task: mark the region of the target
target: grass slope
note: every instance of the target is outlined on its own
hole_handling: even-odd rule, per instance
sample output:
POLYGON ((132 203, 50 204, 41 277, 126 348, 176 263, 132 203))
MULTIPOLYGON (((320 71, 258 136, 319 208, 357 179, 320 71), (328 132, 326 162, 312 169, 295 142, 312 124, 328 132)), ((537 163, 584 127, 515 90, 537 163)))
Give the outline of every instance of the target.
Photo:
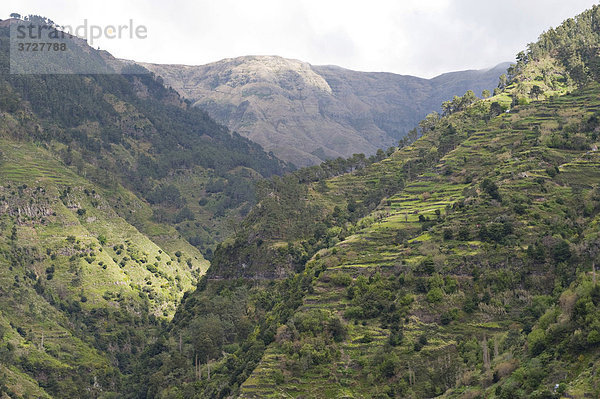
POLYGON ((143 334, 134 339, 115 339, 121 330, 155 323, 148 320, 171 319, 183 292, 190 290, 208 265, 198 250, 182 239, 172 227, 155 225, 163 238, 155 243, 116 213, 111 203, 121 197, 137 212, 151 213, 148 206, 122 187, 107 191, 89 182, 67 168, 46 149, 31 143, 2 139, 0 149, 3 155, 0 167, 0 226, 2 231, 0 235, 2 293, 0 297, 3 362, 2 383, 18 397, 32 395, 46 398, 47 394, 75 397, 89 396, 88 388, 98 392, 119 389, 119 367, 127 368, 114 357, 121 351, 131 352, 132 348, 145 344, 143 334))

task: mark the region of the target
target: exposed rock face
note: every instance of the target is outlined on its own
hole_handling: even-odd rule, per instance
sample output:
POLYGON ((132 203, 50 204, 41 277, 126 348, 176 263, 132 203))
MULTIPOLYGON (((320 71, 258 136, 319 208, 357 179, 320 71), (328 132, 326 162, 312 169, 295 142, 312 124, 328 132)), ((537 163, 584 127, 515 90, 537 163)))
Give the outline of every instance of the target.
POLYGON ((468 71, 445 74, 430 80, 388 73, 369 73, 353 71, 334 66, 313 66, 305 62, 273 56, 247 56, 199 66, 141 64, 159 76, 182 95, 208 111, 211 116, 231 129, 255 141, 282 159, 303 166, 319 163, 329 158, 350 156, 355 153, 373 154, 377 149, 390 147, 428 113, 439 109, 441 102, 472 88, 478 95, 484 89, 494 89, 500 75, 506 71, 507 63, 485 71, 468 71))

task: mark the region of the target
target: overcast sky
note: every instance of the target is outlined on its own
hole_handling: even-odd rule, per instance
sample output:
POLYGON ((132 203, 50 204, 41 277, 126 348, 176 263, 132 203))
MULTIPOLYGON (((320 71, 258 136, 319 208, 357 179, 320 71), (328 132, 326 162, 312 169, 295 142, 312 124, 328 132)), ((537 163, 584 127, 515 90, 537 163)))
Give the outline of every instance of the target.
POLYGON ((11 12, 43 15, 62 25, 77 26, 87 19, 89 24, 102 26, 128 24, 132 18, 134 25, 144 25, 148 30, 147 39, 99 39, 97 45, 118 57, 160 63, 203 64, 226 58, 244 55, 279 55, 316 64, 332 64, 363 71, 384 71, 428 77, 455 70, 491 67, 501 62, 514 60, 514 55, 529 43, 536 40, 540 33, 599 2, 590 0, 373 0, 364 1, 344 0, 116 0, 2 0, 0 4, 0 18, 7 18, 11 12))

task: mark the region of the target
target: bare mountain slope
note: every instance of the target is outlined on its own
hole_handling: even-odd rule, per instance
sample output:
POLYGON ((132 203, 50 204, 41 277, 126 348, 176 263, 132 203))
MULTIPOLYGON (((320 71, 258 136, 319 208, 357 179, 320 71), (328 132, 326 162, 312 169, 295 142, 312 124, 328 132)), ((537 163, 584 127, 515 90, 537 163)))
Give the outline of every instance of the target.
POLYGON ((167 84, 233 130, 255 141, 281 158, 300 166, 315 164, 329 158, 350 156, 355 153, 373 154, 377 149, 391 146, 429 112, 439 109, 441 102, 455 95, 462 95, 469 88, 480 94, 483 89, 495 88, 499 75, 506 71, 507 63, 485 71, 467 71, 444 74, 431 80, 389 73, 370 73, 353 71, 334 66, 313 66, 305 62, 274 56, 246 56, 198 66, 142 64, 147 68, 163 78, 167 84))

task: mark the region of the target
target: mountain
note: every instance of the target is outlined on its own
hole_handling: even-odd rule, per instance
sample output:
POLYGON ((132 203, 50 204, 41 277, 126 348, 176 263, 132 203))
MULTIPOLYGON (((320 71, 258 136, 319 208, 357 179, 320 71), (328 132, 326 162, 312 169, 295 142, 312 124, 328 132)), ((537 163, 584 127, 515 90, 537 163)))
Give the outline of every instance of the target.
POLYGON ((305 62, 273 56, 245 56, 200 66, 140 64, 164 79, 165 83, 234 131, 258 143, 267 151, 271 151, 277 156, 298 166, 314 165, 328 159, 340 157, 346 158, 355 153, 373 154, 379 149, 393 146, 428 113, 438 110, 443 101, 471 90, 480 93, 485 89, 492 90, 497 86, 499 76, 506 72, 509 63, 501 64, 488 70, 455 72, 428 79, 385 73, 357 72, 334 66, 314 66, 305 62))
MULTIPOLYGON (((545 33, 520 54, 494 97, 481 100, 469 92, 443 102, 443 115, 431 114, 418 123, 419 131, 388 151, 331 160, 295 171, 253 143, 220 125, 141 67, 122 62, 79 43, 74 51, 82 65, 116 69, 124 74, 20 75, 8 74, 8 28, 0 24, 0 398, 85 398, 332 398, 583 398, 600 396, 600 287, 597 272, 600 250, 600 56, 600 5, 545 33), (208 238, 215 250, 209 267, 196 236, 208 238)), ((69 68, 59 57, 52 59, 52 68, 69 68)))
MULTIPOLYGON (((121 397, 142 353, 162 335, 185 292, 192 290, 210 264, 203 256, 227 234, 254 203, 254 185, 257 180, 290 170, 283 162, 263 152, 259 146, 219 125, 200 109, 189 108, 177 93, 164 87, 145 70, 121 64, 107 53, 94 50, 81 40, 74 38, 64 56, 51 57, 49 63, 27 64, 63 74, 9 74, 9 24, 0 25, 0 397, 65 397, 74 398, 121 397), (77 74, 82 68, 101 68, 106 74, 77 74), (123 75, 112 73, 116 67, 128 72, 123 75)), ((45 18, 30 16, 27 21, 14 20, 10 23, 42 25, 49 23, 45 18)))
POLYGON ((600 78, 598 57, 600 5, 545 33, 518 57, 499 93, 482 101, 469 94, 444 102, 444 116, 430 116, 419 124, 421 137, 374 162, 359 157, 344 162, 336 160, 261 182, 258 202, 233 236, 219 245, 207 274, 177 310, 164 345, 147 351, 138 367, 139 385, 134 389, 155 397, 332 398, 522 398, 597 397, 600 393, 600 286, 598 282, 600 199, 600 78))

